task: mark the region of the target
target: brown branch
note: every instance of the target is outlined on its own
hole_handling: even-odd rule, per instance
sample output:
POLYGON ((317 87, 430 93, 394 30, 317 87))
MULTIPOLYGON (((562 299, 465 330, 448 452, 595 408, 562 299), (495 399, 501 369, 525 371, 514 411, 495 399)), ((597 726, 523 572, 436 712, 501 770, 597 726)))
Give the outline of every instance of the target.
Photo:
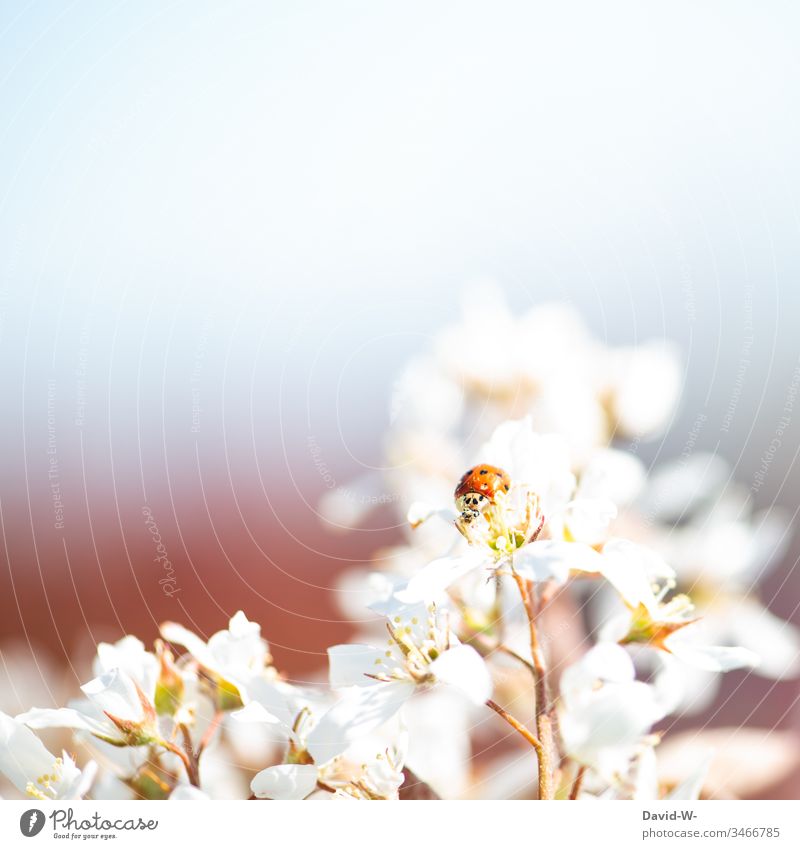
POLYGON ((512 568, 512 575, 517 585, 529 622, 529 631, 535 689, 535 703, 537 732, 542 751, 539 761, 539 799, 554 799, 554 787, 552 761, 552 755, 554 747, 554 736, 551 712, 547 689, 546 670, 546 660, 539 641, 536 621, 538 612, 533 594, 533 583, 527 581, 512 568))
POLYGON ((224 716, 224 712, 218 710, 215 713, 209 725, 203 735, 198 746, 196 754, 196 759, 198 763, 201 756, 210 743, 224 716))
POLYGON ((580 766, 573 784, 569 797, 570 800, 577 800, 579 795, 580 791, 587 769, 585 766, 580 766))
POLYGON ((486 701, 486 705, 496 712, 500 716, 526 740, 536 751, 538 759, 541 761, 543 753, 543 748, 539 739, 525 726, 514 717, 493 701, 490 699, 486 701))
POLYGON ((185 768, 189 780, 192 785, 199 788, 199 775, 197 771, 196 765, 192 756, 175 744, 166 740, 160 741, 164 747, 180 758, 185 768))

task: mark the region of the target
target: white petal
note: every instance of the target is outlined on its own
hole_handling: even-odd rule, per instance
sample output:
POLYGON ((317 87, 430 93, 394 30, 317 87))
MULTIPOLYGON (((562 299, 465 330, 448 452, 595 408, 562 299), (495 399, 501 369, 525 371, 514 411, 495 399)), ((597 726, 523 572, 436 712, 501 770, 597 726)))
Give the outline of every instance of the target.
POLYGON ((451 507, 443 507, 429 504, 424 502, 416 501, 411 504, 407 513, 407 520, 413 529, 435 517, 438 517, 447 522, 451 522, 456 519, 457 515, 455 510, 451 507))
POLYGON ((665 798, 669 800, 680 801, 695 801, 699 798, 714 758, 714 750, 707 750, 699 759, 697 765, 687 777, 668 794, 665 798))
POLYGON ((280 720, 271 713, 262 705, 256 701, 251 701, 242 708, 231 713, 231 717, 239 722, 252 723, 281 724, 280 720))
POLYGON ((248 620, 243 611, 239 611, 231 618, 228 628, 217 632, 210 637, 207 643, 195 634, 177 623, 171 622, 161 623, 161 635, 166 641, 185 647, 199 664, 222 678, 236 685, 241 690, 246 679, 263 672, 268 656, 268 643, 261 637, 259 624, 248 620))
POLYGON ((761 660, 757 670, 758 674, 777 679, 793 677, 800 673, 800 631, 794 625, 779 618, 756 602, 745 601, 737 605, 726 613, 726 625, 732 640, 758 654, 761 660))
POLYGON ((653 745, 644 745, 640 750, 635 760, 634 786, 631 798, 638 801, 653 801, 658 799, 657 760, 653 745))
POLYGON ((267 662, 268 646, 260 634, 261 629, 258 623, 249 621, 240 610, 230 621, 229 628, 213 634, 209 639, 207 648, 209 656, 207 661, 200 661, 217 674, 238 686, 242 681, 250 676, 262 673, 267 662))
POLYGON ((395 593, 396 598, 405 603, 412 603, 438 601, 450 585, 474 569, 488 563, 488 558, 480 552, 471 551, 461 556, 440 558, 429 563, 410 578, 406 588, 395 593))
POLYGON ((395 715, 416 689, 412 682, 381 683, 373 687, 354 687, 344 692, 342 698, 323 715, 307 737, 306 747, 317 765, 321 765, 345 751, 352 742, 368 734, 385 723, 395 715))
POLYGON ((313 765, 282 764, 265 769, 258 773, 251 782, 251 790, 256 797, 279 800, 298 800, 303 799, 315 789, 317 780, 317 767, 313 765))
POLYGON ((201 638, 178 623, 172 622, 164 622, 160 627, 160 632, 163 639, 169 642, 186 648, 190 653, 200 664, 209 668, 213 668, 213 659, 205 642, 201 638))
POLYGON ((396 586, 395 577, 383 572, 370 572, 365 574, 364 570, 355 566, 339 574, 336 580, 337 605, 348 620, 355 621, 362 619, 364 614, 364 609, 376 602, 384 601, 390 597, 396 586))
POLYGON ((576 479, 571 470, 571 460, 569 446, 565 438, 559 434, 540 434, 533 431, 530 416, 522 420, 507 422, 498 427, 487 444, 481 451, 480 462, 491 462, 505 469, 511 476, 516 485, 522 485, 537 493, 540 497, 545 515, 551 514, 562 508, 575 489, 576 479))
POLYGON ((675 406, 681 387, 680 355, 674 345, 661 340, 625 349, 617 349, 609 359, 614 372, 611 401, 618 427, 626 434, 647 437, 659 431, 665 426, 675 406))
POLYGON ((56 759, 33 732, 20 721, 0 712, 0 773, 4 774, 18 790, 24 793, 28 782, 41 775, 50 773, 56 759))
POLYGON ((564 516, 564 523, 574 540, 591 544, 599 543, 606 534, 610 523, 617 515, 617 506, 608 499, 594 498, 580 498, 572 501, 567 505, 564 516))
POLYGON ((518 551, 514 558, 514 567, 525 578, 536 581, 554 580, 561 585, 567 580, 570 570, 594 572, 600 568, 601 557, 594 549, 581 543, 572 543, 555 540, 541 540, 528 544, 518 551))
POLYGON ((654 722, 663 717, 663 711, 657 701, 652 687, 636 680, 623 684, 607 684, 574 706, 566 706, 562 703, 560 715, 560 730, 568 753, 584 764, 590 765, 609 778, 613 772, 624 770, 642 735, 648 731, 654 722))
POLYGON ((561 678, 561 692, 565 701, 570 702, 578 700, 586 694, 595 691, 597 682, 625 683, 632 682, 635 676, 635 670, 632 659, 626 650, 615 643, 601 642, 592 648, 577 662, 567 667, 561 678))
POLYGON ((81 689, 92 702, 102 711, 124 720, 141 721, 144 717, 144 711, 134 683, 130 676, 118 669, 114 669, 83 685, 81 689))
POLYGON ((750 535, 747 548, 747 559, 743 577, 754 583, 759 581, 780 562, 793 538, 792 518, 788 511, 774 506, 754 514, 748 523, 750 535))
POLYGON ((577 498, 606 499, 619 506, 627 506, 639 495, 646 481, 646 469, 644 463, 635 455, 615 449, 607 448, 597 450, 581 472, 576 495, 577 498))
MULTIPOLYGON (((79 799, 87 793, 97 772, 97 764, 92 760, 80 771, 70 755, 63 751, 60 764, 33 732, 20 721, 0 712, 0 774, 4 774, 19 791, 26 793, 29 782, 37 785, 40 776, 51 776, 46 792, 54 799, 79 799)), ((42 791, 46 788, 39 786, 42 791)))
POLYGON ((96 657, 93 665, 94 675, 99 676, 116 668, 121 669, 135 681, 149 698, 153 699, 159 672, 159 662, 154 654, 145 650, 143 643, 135 637, 128 635, 113 644, 105 643, 98 644, 96 657))
POLYGON ((459 645, 445 652, 430 664, 430 669, 437 681, 454 686, 462 692, 474 703, 479 705, 485 703, 492 695, 492 681, 484 660, 472 646, 459 645))
POLYGON ((740 647, 696 645, 686 639, 681 639, 682 632, 678 632, 666 639, 664 644, 673 656, 690 665, 708 671, 723 672, 741 668, 753 668, 759 665, 760 659, 758 655, 747 649, 740 647))
POLYGON ((717 455, 703 452, 695 452, 690 456, 663 463, 654 472, 650 478, 640 505, 645 515, 671 524, 681 517, 691 517, 703 503, 712 500, 719 491, 725 488, 731 476, 730 468, 724 459, 717 455))
POLYGON ((635 608, 641 603, 647 610, 656 613, 656 599, 653 592, 652 583, 655 577, 666 578, 674 576, 673 570, 655 553, 644 547, 623 539, 612 538, 603 547, 599 571, 612 585, 630 607, 635 608))
POLYGON ((470 744, 470 734, 474 721, 474 708, 459 691, 449 687, 437 687, 417 694, 407 702, 402 712, 402 717, 409 729, 409 749, 405 762, 418 778, 431 786, 438 795, 448 799, 461 797, 466 793, 469 780, 469 771, 472 755, 470 744))
POLYGON ((93 734, 117 736, 110 723, 105 724, 90 716, 73 708, 45 709, 33 708, 28 711, 19 715, 15 718, 30 728, 36 729, 53 728, 68 728, 87 731, 93 734))
POLYGON ((717 695, 722 678, 721 673, 708 671, 685 663, 665 652, 654 652, 658 662, 658 666, 653 683, 657 691, 659 700, 666 714, 680 713, 695 714, 708 709, 717 695))
MULTIPOLYGON (((254 676, 246 681, 247 707, 255 701, 263 710, 258 713, 259 721, 269 722, 268 715, 273 717, 286 727, 291 727, 297 711, 293 702, 291 686, 271 681, 259 676, 254 676)), ((254 717, 256 708, 254 712, 247 715, 249 717, 254 717)))
POLYGON ((67 799, 82 799, 90 789, 98 773, 98 764, 92 760, 86 763, 82 770, 78 769, 72 757, 62 750, 62 780, 58 798, 67 799))
POLYGON ((597 628, 597 637, 600 642, 618 643, 628 635, 631 625, 631 613, 627 609, 617 614, 611 615, 597 628))
POLYGON ((336 689, 353 686, 366 686, 378 684, 374 679, 367 677, 366 673, 374 673, 377 661, 384 657, 384 651, 371 646, 359 644, 343 644, 328 648, 329 668, 329 680, 331 687, 336 689))
POLYGON ((260 627, 257 623, 249 621, 243 611, 239 610, 230 618, 229 623, 228 630, 231 636, 240 639, 256 635, 260 635, 260 627))

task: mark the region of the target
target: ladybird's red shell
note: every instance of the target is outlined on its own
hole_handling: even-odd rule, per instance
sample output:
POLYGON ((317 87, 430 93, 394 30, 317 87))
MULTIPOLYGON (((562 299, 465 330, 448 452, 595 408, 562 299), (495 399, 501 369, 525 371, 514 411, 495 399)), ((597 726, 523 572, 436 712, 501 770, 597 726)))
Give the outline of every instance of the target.
POLYGON ((501 468, 487 464, 473 466, 463 474, 453 494, 456 500, 470 492, 482 493, 489 501, 494 501, 495 495, 501 491, 508 492, 511 483, 509 475, 501 468))

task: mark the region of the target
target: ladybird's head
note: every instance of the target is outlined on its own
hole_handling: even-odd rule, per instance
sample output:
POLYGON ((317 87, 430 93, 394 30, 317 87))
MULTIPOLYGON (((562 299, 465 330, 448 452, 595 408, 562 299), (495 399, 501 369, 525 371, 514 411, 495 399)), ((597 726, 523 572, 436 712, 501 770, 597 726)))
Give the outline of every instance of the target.
POLYGON ((472 491, 468 491, 456 498, 456 505, 458 510, 465 519, 468 516, 476 516, 488 507, 491 501, 487 495, 479 492, 472 491))

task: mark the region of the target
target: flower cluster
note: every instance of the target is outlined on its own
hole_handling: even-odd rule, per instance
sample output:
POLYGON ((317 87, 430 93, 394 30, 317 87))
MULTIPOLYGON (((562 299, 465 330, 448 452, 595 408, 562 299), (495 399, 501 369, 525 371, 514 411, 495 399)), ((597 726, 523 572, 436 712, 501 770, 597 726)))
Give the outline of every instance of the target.
MULTIPOLYGON (((530 660, 527 617, 509 572, 533 582, 541 595, 542 627, 551 647, 551 680, 593 641, 619 643, 635 662, 639 677, 657 686, 665 712, 684 715, 703 711, 714 701, 724 672, 741 666, 772 680, 800 674, 800 632, 759 602, 758 587, 786 550, 792 536, 789 516, 777 506, 755 512, 747 488, 737 483, 724 459, 687 446, 680 456, 649 471, 639 457, 642 442, 662 433, 672 420, 680 388, 681 365, 674 349, 661 341, 614 349, 592 338, 574 312, 562 305, 538 306, 520 315, 507 308, 497 292, 485 286, 467 294, 463 319, 436 336, 429 352, 409 363, 395 386, 382 478, 369 474, 325 495, 320 507, 331 528, 353 527, 381 499, 353 494, 389 493, 388 503, 408 520, 407 542, 378 551, 373 572, 355 568, 341 578, 342 612, 362 622, 360 607, 395 591, 406 600, 446 600, 459 612, 461 635, 530 660), (454 481, 477 462, 505 468, 513 483, 509 496, 466 529, 466 541, 452 534, 454 481), (490 326, 503 345, 475 345, 490 326)), ((502 754, 487 771, 508 777, 513 771, 502 754)), ((482 780, 480 793, 493 793, 482 780)), ((502 684, 510 688, 507 669, 502 684)))
MULTIPOLYGON (((713 697, 720 674, 737 668, 779 678, 798 672, 800 645, 796 631, 770 614, 750 593, 754 578, 779 556, 788 527, 778 514, 754 515, 716 459, 698 454, 659 469, 649 480, 634 452, 609 444, 622 434, 637 441, 661 428, 673 407, 678 384, 673 356, 658 345, 617 352, 595 343, 564 309, 547 308, 519 318, 499 309, 490 319, 507 344, 476 350, 470 318, 443 334, 429 360, 412 363, 398 385, 386 452, 397 471, 388 476, 407 517, 408 541, 380 554, 374 571, 347 574, 341 586, 362 632, 354 643, 329 647, 326 684, 298 686, 276 669, 260 627, 240 612, 207 640, 175 622, 164 622, 152 651, 131 635, 98 647, 92 678, 81 687, 83 696, 58 709, 33 708, 15 717, 0 713, 0 770, 21 793, 40 799, 105 798, 213 798, 371 800, 407 798, 523 796, 540 798, 691 798, 709 790, 709 755, 701 749, 668 778, 660 766, 666 717, 701 707, 713 697), (52 755, 35 732, 68 728, 80 753, 52 755), (476 744, 487 754, 473 759, 476 744)), ((344 524, 357 518, 335 494, 325 504, 329 521, 344 524)))
MULTIPOLYGON (((2 714, 0 768, 20 790, 38 798, 70 798, 107 791, 112 784, 146 798, 205 798, 213 792, 213 775, 207 785, 208 759, 221 736, 271 740, 259 765, 249 784, 252 798, 279 799, 325 798, 355 800, 398 798, 408 781, 432 794, 453 795, 453 786, 430 767, 431 752, 452 763, 452 728, 478 724, 493 712, 530 747, 529 770, 540 798, 599 795, 642 798, 646 763, 659 741, 653 726, 679 704, 669 677, 670 664, 715 671, 757 666, 760 658, 747 648, 705 643, 687 595, 676 592, 676 573, 654 552, 609 532, 617 508, 597 481, 587 490, 571 471, 568 453, 556 438, 537 435, 527 419, 501 424, 481 451, 484 457, 507 467, 510 483, 466 519, 446 506, 412 506, 413 523, 441 522, 451 535, 450 551, 404 579, 386 580, 369 607, 383 624, 381 639, 329 648, 329 687, 304 689, 287 682, 275 668, 259 627, 239 611, 225 629, 205 640, 177 623, 165 622, 153 652, 132 636, 98 648, 93 679, 81 687, 84 697, 58 709, 32 709, 14 718, 2 714), (595 646, 555 675, 542 627, 545 612, 567 585, 582 582, 609 587, 621 607, 599 627, 595 646), (54 727, 71 729, 94 755, 81 771, 69 755, 53 758, 32 731, 54 727), (656 672, 647 681, 638 679, 633 650, 656 672), (515 707, 528 691, 533 722, 521 720, 515 707), (446 711, 429 700, 439 690, 448 694, 446 711)), ((649 793, 659 794, 658 783, 649 783, 649 793)))

